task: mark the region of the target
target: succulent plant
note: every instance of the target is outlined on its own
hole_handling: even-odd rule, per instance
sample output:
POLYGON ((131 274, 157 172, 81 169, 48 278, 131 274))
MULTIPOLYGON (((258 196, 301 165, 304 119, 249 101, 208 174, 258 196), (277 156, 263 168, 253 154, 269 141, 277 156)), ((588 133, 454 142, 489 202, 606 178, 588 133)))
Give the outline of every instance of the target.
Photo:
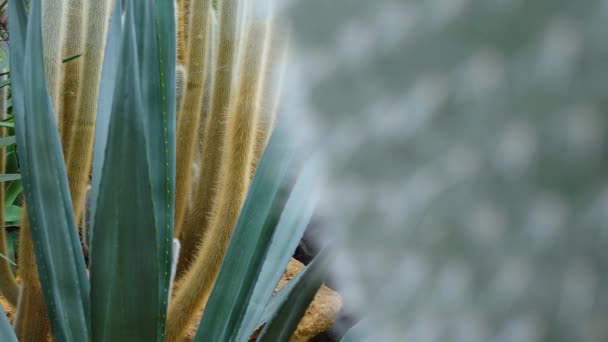
POLYGON ((9 0, 10 84, 17 147, 26 208, 20 230, 17 277, 3 264, 0 292, 17 308, 13 331, 1 314, 0 335, 3 341, 44 341, 51 335, 58 341, 181 341, 195 314, 205 307, 195 340, 244 341, 265 322, 259 341, 272 341, 277 336, 289 336, 321 282, 322 259, 312 264, 295 282, 273 298, 272 293, 304 231, 315 205, 316 162, 296 167, 291 146, 275 126, 285 42, 268 3, 228 0, 215 3, 209 0, 176 1, 101 0, 92 2, 60 0, 9 0), (279 187, 291 188, 287 201, 279 200, 279 187), (292 188, 287 174, 299 174, 292 188))

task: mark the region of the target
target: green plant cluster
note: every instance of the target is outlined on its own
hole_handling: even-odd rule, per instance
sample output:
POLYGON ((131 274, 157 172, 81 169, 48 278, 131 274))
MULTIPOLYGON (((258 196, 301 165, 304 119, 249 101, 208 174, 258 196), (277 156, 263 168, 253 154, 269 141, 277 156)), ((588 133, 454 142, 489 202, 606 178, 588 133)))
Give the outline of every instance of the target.
POLYGON ((2 104, 10 103, 11 117, 2 117, 5 128, 0 147, 8 147, 3 173, 4 222, 21 221, 16 270, 12 250, 0 266, 0 292, 17 310, 11 325, 5 314, 0 314, 0 341, 46 341, 50 336, 57 341, 180 341, 198 311, 205 307, 194 341, 247 341, 254 331, 261 328, 260 341, 287 341, 322 282, 324 257, 315 261, 292 283, 273 297, 273 292, 312 215, 316 201, 317 163, 295 169, 293 151, 279 128, 273 130, 278 77, 270 70, 283 55, 279 38, 269 38, 274 29, 270 17, 249 16, 244 1, 222 1, 213 7, 211 1, 101 1, 82 6, 59 0, 12 0, 8 2, 10 79, 3 83, 2 104), (291 189, 286 202, 277 195, 281 187, 291 189), (200 201, 211 207, 203 207, 204 224, 197 220, 200 201), (22 186, 25 206, 15 207, 22 186), (292 187, 287 174, 298 173, 292 187), (63 44, 52 41, 55 34, 63 44), (210 155, 216 159, 199 162, 210 155), (5 91, 10 84, 10 100, 5 91), (200 174, 190 171, 202 167, 200 174))

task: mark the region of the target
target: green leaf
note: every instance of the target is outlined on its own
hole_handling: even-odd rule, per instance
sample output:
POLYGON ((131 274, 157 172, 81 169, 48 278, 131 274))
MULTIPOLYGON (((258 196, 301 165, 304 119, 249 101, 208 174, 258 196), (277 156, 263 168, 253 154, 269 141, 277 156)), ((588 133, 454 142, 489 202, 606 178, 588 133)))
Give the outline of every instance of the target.
POLYGON ((5 147, 10 145, 15 144, 16 141, 15 136, 7 136, 9 137, 4 137, 0 138, 0 147, 5 147))
MULTIPOLYGON (((155 189, 161 188, 167 178, 155 178, 151 169, 157 166, 150 157, 151 142, 148 138, 147 126, 162 124, 163 118, 148 111, 145 94, 149 85, 140 75, 142 59, 138 54, 138 46, 148 32, 136 29, 139 22, 135 15, 148 17, 150 4, 132 0, 126 3, 125 17, 119 58, 121 62, 115 75, 116 80, 111 111, 95 211, 91 258, 92 310, 93 341, 150 341, 161 340, 164 329, 164 312, 160 308, 164 299, 161 295, 159 278, 164 276, 157 260, 171 249, 157 243, 157 210, 167 210, 155 206, 155 189), (146 11, 136 11, 138 4, 146 7, 146 11)), ((120 12, 120 3, 116 2, 112 21, 120 12)), ((155 154, 163 154, 164 149, 155 150, 155 154)), ((163 136, 152 136, 161 141, 163 136)), ((111 29, 115 28, 113 21, 111 29)))
POLYGON ((17 342, 17 338, 8 319, 7 315, 3 307, 0 304, 0 339, 1 341, 10 342, 17 342))
POLYGON ((12 205, 7 205, 9 206, 5 206, 5 222, 7 223, 14 222, 18 222, 21 218, 22 212, 22 208, 18 206, 12 205))
POLYGON ((13 181, 21 179, 21 175, 17 174, 0 174, 0 182, 6 182, 13 181))
POLYGON ((152 188, 157 242, 161 249, 158 260, 159 266, 159 295, 161 299, 159 310, 162 317, 159 327, 159 338, 163 338, 165 331, 165 318, 168 302, 172 255, 175 178, 175 117, 175 72, 176 54, 174 1, 156 0, 154 1, 134 1, 137 15, 135 29, 138 35, 137 50, 141 63, 139 64, 142 86, 143 105, 147 114, 144 118, 144 124, 151 179, 158 180, 151 184, 152 188))
POLYGON ((266 324, 257 340, 258 342, 273 341, 288 341, 292 335, 318 290, 323 282, 326 254, 322 252, 302 273, 302 275, 289 291, 278 309, 266 324))
POLYGON ((5 87, 11 84, 10 78, 6 80, 0 81, 0 88, 1 88, 5 87))
POLYGON ((16 152, 17 148, 16 145, 7 148, 6 159, 6 172, 9 173, 19 173, 19 165, 16 152))
POLYGON ((309 161, 301 172, 280 216, 278 223, 270 222, 275 227, 270 245, 262 260, 262 264, 256 278, 247 305, 240 310, 245 310, 241 320, 237 335, 237 340, 247 339, 255 328, 266 308, 279 281, 307 227, 318 199, 318 190, 317 186, 318 174, 318 165, 316 161, 309 161))
POLYGON ((90 203, 89 242, 87 243, 91 246, 94 233, 96 205, 98 196, 107 142, 110 117, 113 101, 118 68, 121 63, 120 56, 122 37, 121 9, 120 6, 114 6, 110 22, 106 44, 99 89, 98 103, 96 117, 93 158, 90 203))
POLYGON ((16 125, 15 129, 26 200, 28 207, 31 232, 45 304, 55 339, 59 341, 85 341, 89 339, 89 285, 80 244, 72 210, 72 206, 58 129, 44 77, 44 68, 42 52, 41 11, 41 0, 32 0, 30 4, 30 19, 25 33, 26 16, 23 1, 9 1, 9 28, 11 36, 10 60, 12 73, 13 113, 16 125))
POLYGON ((239 327, 243 324, 241 320, 249 303, 254 285, 259 276, 268 248, 272 241, 275 225, 268 223, 268 219, 279 188, 286 175, 290 158, 287 153, 287 145, 279 130, 272 137, 257 169, 237 223, 219 274, 206 307, 194 341, 228 341, 236 337, 239 327))
MULTIPOLYGON (((17 230, 11 230, 7 229, 6 231, 7 239, 7 256, 10 261, 11 271, 12 269, 13 274, 15 274, 16 270, 15 256, 15 252, 18 248, 18 239, 19 231, 17 230)), ((6 226, 5 229, 7 228, 6 226)))
POLYGON ((0 121, 0 127, 8 127, 10 128, 14 127, 14 123, 13 122, 5 121, 0 121))
POLYGON ((17 198, 22 192, 22 181, 20 180, 16 180, 12 182, 5 188, 5 199, 4 197, 5 202, 4 205, 6 206, 14 204, 17 198))
POLYGON ((277 294, 272 297, 265 308, 263 313, 258 321, 256 325, 256 330, 269 321, 272 317, 277 312, 281 305, 286 299, 291 290, 297 283, 301 277, 303 273, 308 267, 307 265, 303 270, 299 273, 280 290, 277 294))

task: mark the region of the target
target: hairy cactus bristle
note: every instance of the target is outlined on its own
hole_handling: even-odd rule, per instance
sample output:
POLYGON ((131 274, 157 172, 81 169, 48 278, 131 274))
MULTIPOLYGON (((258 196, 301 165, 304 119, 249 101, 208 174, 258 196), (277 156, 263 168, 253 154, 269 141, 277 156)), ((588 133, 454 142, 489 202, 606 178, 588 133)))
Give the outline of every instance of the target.
MULTIPOLYGON (((183 247, 182 260, 189 251, 196 250, 196 242, 182 237, 186 235, 192 236, 191 230, 205 230, 208 225, 208 219, 215 199, 221 164, 228 110, 228 106, 232 97, 236 74, 236 65, 241 21, 242 1, 230 0, 221 2, 218 9, 219 25, 218 40, 217 67, 213 92, 211 100, 212 108, 204 123, 202 161, 203 169, 201 170, 200 183, 203 187, 199 194, 201 200, 200 207, 194 208, 201 220, 198 226, 183 227, 183 231, 177 230, 183 247)), ((178 277, 183 271, 186 262, 180 261, 178 268, 178 277)))
POLYGON ((188 29, 188 22, 190 10, 190 4, 192 0, 176 0, 176 23, 177 27, 176 31, 177 39, 177 63, 183 66, 186 62, 188 29))
POLYGON ((24 216, 23 224, 20 229, 18 270, 21 281, 21 292, 19 297, 18 308, 13 325, 19 341, 46 341, 50 332, 50 323, 46 311, 46 307, 43 300, 42 290, 38 275, 38 267, 36 263, 31 233, 27 213, 24 216))
POLYGON ((207 0, 193 1, 188 38, 190 39, 186 65, 187 78, 183 95, 178 114, 176 137, 176 144, 180 147, 177 152, 176 159, 175 234, 179 234, 186 208, 190 189, 191 166, 194 153, 203 104, 207 75, 205 71, 209 63, 209 52, 207 48, 210 32, 210 19, 211 1, 207 0))
POLYGON ((66 25, 62 24, 67 22, 68 0, 60 0, 58 1, 42 1, 43 49, 45 77, 48 85, 49 94, 51 98, 54 108, 58 108, 60 94, 61 82, 60 72, 62 65, 63 41, 65 34, 66 25))
MULTIPOLYGON (((82 26, 84 41, 81 45, 80 57, 73 61, 64 64, 66 68, 64 72, 68 72, 67 66, 77 61, 80 68, 77 97, 75 111, 73 116, 67 117, 63 111, 60 112, 60 120, 64 127, 71 127, 62 134, 62 140, 67 142, 67 146, 64 145, 66 163, 71 194, 74 205, 74 214, 78 223, 83 211, 83 198, 86 191, 92 164, 94 135, 95 129, 95 117, 97 110, 97 102, 99 82, 101 78, 101 69, 111 7, 112 0, 101 0, 90 3, 86 2, 84 13, 85 20, 82 26), (69 140, 65 139, 65 135, 69 136, 69 140)), ((62 91, 70 91, 69 88, 62 91)))
POLYGON ((218 273, 249 186, 259 108, 260 103, 263 62, 269 26, 267 21, 253 20, 248 24, 243 53, 238 70, 238 86, 231 101, 227 112, 226 133, 217 188, 217 194, 214 200, 206 236, 202 241, 193 264, 180 282, 169 310, 168 336, 180 336, 187 327, 195 313, 206 303, 218 273))
POLYGON ((184 89, 187 76, 187 74, 185 66, 183 65, 178 64, 177 66, 176 64, 176 80, 175 85, 176 91, 176 112, 179 112, 179 110, 182 98, 184 93, 184 89))
POLYGON ((206 89, 203 100, 203 108, 201 114, 201 118, 202 122, 199 126, 198 139, 195 150, 191 172, 191 190, 188 203, 187 213, 184 217, 181 230, 179 235, 182 241, 189 241, 187 248, 182 248, 182 257, 178 265, 177 278, 186 270, 185 265, 189 265, 194 257, 195 248, 200 245, 200 241, 204 238, 206 228, 204 225, 206 218, 201 217, 205 211, 198 209, 203 207, 204 200, 201 194, 204 188, 204 184, 201 179, 204 149, 205 124, 213 108, 213 97, 217 67, 218 33, 218 26, 217 17, 215 11, 211 11, 211 38, 208 45, 210 57, 209 66, 207 70, 207 82, 206 89))
POLYGON ((284 69, 286 65, 287 41, 285 34, 278 30, 280 26, 275 16, 270 25, 269 36, 264 54, 263 63, 262 79, 259 86, 262 90, 261 100, 257 114, 258 120, 254 150, 254 156, 251 169, 251 177, 252 177, 263 152, 270 138, 272 132, 275 126, 281 94, 281 86, 284 69))

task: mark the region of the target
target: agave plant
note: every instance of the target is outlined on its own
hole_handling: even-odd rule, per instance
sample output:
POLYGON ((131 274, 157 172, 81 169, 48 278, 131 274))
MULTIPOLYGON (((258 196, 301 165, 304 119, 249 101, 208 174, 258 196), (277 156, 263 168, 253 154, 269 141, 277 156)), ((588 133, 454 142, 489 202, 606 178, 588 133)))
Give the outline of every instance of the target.
POLYGON ((287 340, 321 282, 323 260, 316 260, 275 298, 271 295, 314 210, 315 163, 295 168, 290 146, 275 126, 281 72, 286 45, 268 4, 236 0, 149 1, 126 0, 122 1, 34 0, 9 0, 9 12, 11 96, 18 153, 26 207, 20 230, 17 277, 13 274, 8 261, 0 261, 0 291, 17 310, 12 329, 5 315, 0 315, 1 341, 44 341, 51 336, 58 341, 181 341, 194 316, 204 307, 204 312, 195 337, 195 341, 246 341, 255 330, 264 325, 259 341, 287 340), (282 202, 277 194, 294 170, 298 175, 287 200, 282 202))

